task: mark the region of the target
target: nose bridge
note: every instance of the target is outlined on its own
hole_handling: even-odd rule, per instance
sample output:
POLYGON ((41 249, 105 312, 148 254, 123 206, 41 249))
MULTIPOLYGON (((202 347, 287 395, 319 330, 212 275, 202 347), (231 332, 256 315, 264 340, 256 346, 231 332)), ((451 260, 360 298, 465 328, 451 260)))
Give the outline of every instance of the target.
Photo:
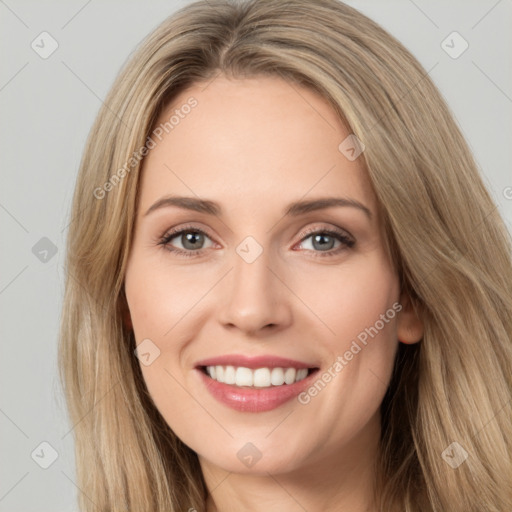
POLYGON ((282 285, 271 269, 275 263, 271 261, 270 251, 264 250, 262 246, 249 239, 241 243, 233 256, 233 269, 224 289, 226 290, 226 300, 222 302, 220 321, 227 326, 235 326, 246 332, 255 332, 270 325, 275 328, 286 326, 291 320, 291 311, 282 285))
POLYGON ((251 296, 258 298, 264 298, 266 295, 271 296, 272 280, 273 275, 270 270, 271 261, 267 250, 255 258, 254 261, 246 259, 238 253, 234 260, 234 265, 232 281, 232 293, 242 300, 251 296))

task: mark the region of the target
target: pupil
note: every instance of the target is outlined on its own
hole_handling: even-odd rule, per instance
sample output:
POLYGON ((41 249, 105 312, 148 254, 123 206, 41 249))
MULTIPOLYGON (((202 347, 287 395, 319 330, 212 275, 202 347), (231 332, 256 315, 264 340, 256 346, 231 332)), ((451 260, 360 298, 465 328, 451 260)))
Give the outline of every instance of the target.
POLYGON ((320 248, 321 249, 325 249, 327 250, 332 248, 333 246, 334 240, 331 236, 319 234, 314 236, 313 241, 313 245, 316 249, 320 248), (318 242, 319 246, 314 245, 318 242), (327 243, 326 241, 327 238, 327 243))
POLYGON ((183 238, 182 239, 183 246, 187 249, 198 249, 196 248, 202 244, 200 243, 196 243, 202 241, 202 234, 195 232, 190 232, 186 234, 185 234, 183 238))

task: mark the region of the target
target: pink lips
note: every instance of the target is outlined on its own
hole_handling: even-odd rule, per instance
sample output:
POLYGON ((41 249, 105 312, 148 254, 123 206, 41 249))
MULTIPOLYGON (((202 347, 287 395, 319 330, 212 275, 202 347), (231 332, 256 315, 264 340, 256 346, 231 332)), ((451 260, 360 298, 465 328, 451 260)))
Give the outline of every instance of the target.
POLYGON ((203 368, 207 366, 228 366, 243 367, 254 369, 266 367, 271 368, 279 367, 286 368, 315 368, 315 365, 276 356, 264 356, 252 357, 237 355, 226 355, 197 362, 196 368, 201 380, 213 397, 222 403, 237 411, 246 412, 263 412, 277 408, 300 394, 303 390, 310 386, 316 372, 312 372, 305 378, 298 382, 265 388, 239 387, 218 382, 207 375, 203 368))

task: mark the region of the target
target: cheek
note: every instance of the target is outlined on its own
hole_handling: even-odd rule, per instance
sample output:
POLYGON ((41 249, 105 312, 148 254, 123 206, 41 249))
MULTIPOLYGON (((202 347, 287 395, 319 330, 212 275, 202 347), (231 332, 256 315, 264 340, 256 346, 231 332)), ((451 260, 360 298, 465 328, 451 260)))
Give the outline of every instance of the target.
POLYGON ((188 344, 201 325, 202 298, 208 293, 215 281, 215 276, 209 277, 184 266, 170 268, 165 261, 165 254, 149 257, 141 251, 135 251, 131 257, 127 269, 125 281, 125 290, 134 332, 136 344, 146 343, 150 348, 150 353, 159 355, 148 365, 144 365, 141 359, 140 367, 149 392, 157 406, 165 408, 169 402, 169 396, 173 396, 173 405, 185 403, 191 399, 187 394, 183 395, 183 375, 181 370, 191 362, 183 360, 188 344))
MULTIPOLYGON (((354 263, 339 269, 330 285, 322 287, 323 293, 315 292, 318 315, 334 334, 324 336, 325 346, 330 355, 323 373, 317 377, 323 381, 307 390, 302 403, 311 405, 315 415, 321 416, 322 411, 339 411, 339 418, 345 419, 345 425, 352 425, 353 432, 364 425, 375 412, 380 404, 391 376, 397 346, 396 329, 396 319, 400 309, 398 277, 382 255, 376 252, 367 258, 354 259, 354 263), (323 392, 324 387, 330 391, 323 392)), ((338 432, 340 426, 333 425, 333 432, 338 432)))
POLYGON ((187 316, 200 290, 191 290, 190 286, 186 286, 189 280, 179 272, 170 273, 161 260, 146 258, 139 252, 135 251, 131 256, 127 269, 125 281, 126 295, 137 346, 145 347, 150 354, 151 359, 147 365, 141 357, 139 364, 148 391, 157 408, 168 419, 167 411, 177 408, 181 410, 190 401, 190 397, 183 391, 181 375, 176 371, 175 364, 179 364, 181 351, 186 342, 184 333, 179 330, 186 322, 187 316), (183 337, 183 341, 180 340, 180 333, 183 337))
POLYGON ((338 352, 348 345, 359 335, 363 338, 366 330, 376 324, 381 337, 393 337, 395 330, 396 312, 393 306, 399 298, 399 288, 398 279, 392 268, 382 256, 379 250, 365 257, 355 258, 345 265, 326 267, 314 273, 302 273, 309 278, 298 280, 296 286, 297 294, 309 308, 312 314, 307 316, 318 324, 320 330, 326 333, 325 340, 329 340, 330 345, 338 352), (385 321, 381 320, 381 315, 385 316, 385 321))
POLYGON ((208 291, 208 281, 192 275, 184 269, 169 269, 161 258, 145 261, 135 255, 127 270, 125 285, 127 299, 136 339, 138 341, 147 338, 158 340, 163 340, 170 336, 175 327, 196 305, 201 296, 208 291))

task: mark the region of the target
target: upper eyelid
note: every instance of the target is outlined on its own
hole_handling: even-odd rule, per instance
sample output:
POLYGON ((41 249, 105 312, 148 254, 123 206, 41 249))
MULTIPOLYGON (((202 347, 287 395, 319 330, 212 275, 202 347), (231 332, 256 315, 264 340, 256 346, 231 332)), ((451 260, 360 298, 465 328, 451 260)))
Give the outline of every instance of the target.
POLYGON ((314 234, 318 232, 320 233, 324 232, 336 234, 349 238, 354 240, 354 238, 350 232, 345 229, 337 227, 324 227, 318 226, 320 227, 309 228, 303 231, 301 235, 301 240, 314 234))
POLYGON ((186 225, 178 228, 173 228, 166 230, 160 238, 160 239, 173 238, 179 235, 184 232, 191 231, 189 232, 196 231, 202 233, 208 236, 213 242, 216 238, 210 234, 208 230, 204 228, 191 225, 186 225))

